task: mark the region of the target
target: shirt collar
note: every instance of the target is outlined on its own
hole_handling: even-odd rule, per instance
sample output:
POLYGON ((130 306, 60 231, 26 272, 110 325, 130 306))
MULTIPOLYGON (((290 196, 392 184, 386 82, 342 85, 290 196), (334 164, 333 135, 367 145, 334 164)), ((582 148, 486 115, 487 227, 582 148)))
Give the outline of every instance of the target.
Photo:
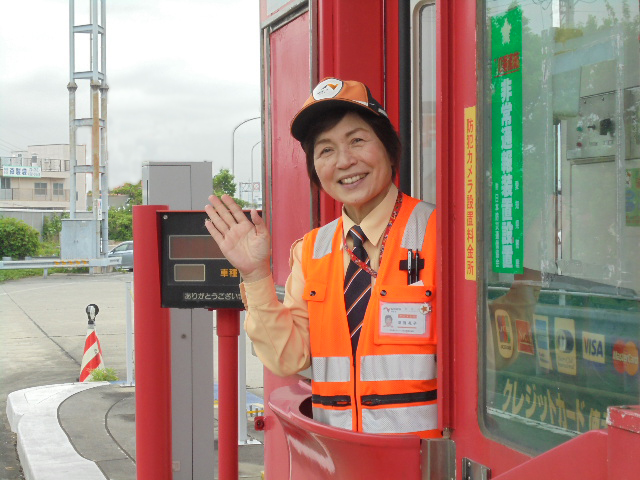
MULTIPOLYGON (((374 245, 378 245, 382 235, 387 226, 397 199, 398 189, 392 182, 389 190, 384 198, 362 221, 360 225, 369 242, 374 245)), ((343 205, 342 211, 343 235, 345 235, 356 223, 347 215, 343 205)))

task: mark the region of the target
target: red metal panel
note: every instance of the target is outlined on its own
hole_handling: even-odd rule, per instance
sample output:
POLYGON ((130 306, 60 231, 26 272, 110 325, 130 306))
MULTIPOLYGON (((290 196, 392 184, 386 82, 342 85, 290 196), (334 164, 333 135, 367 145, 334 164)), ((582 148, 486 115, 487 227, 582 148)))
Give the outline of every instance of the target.
POLYGON ((452 437, 455 442, 458 459, 468 457, 492 468, 492 478, 528 460, 528 456, 486 438, 481 431, 478 420, 478 402, 479 388, 477 282, 465 280, 464 206, 464 108, 477 105, 476 34, 476 2, 443 1, 438 4, 437 16, 438 40, 437 116, 439 120, 437 125, 438 187, 437 195, 439 232, 439 272, 441 297, 439 323, 442 331, 441 354, 445 361, 438 363, 443 400, 442 425, 453 429, 452 437))
POLYGON ((273 391, 282 387, 286 387, 297 384, 302 377, 297 375, 286 377, 280 377, 272 373, 264 367, 263 383, 265 395, 265 434, 264 451, 265 475, 267 478, 280 479, 289 479, 290 468, 287 442, 282 425, 275 416, 269 405, 269 400, 273 391))
POLYGON ((172 475, 171 464, 171 423, 172 419, 171 406, 171 375, 170 320, 169 309, 161 308, 161 288, 159 231, 156 211, 169 209, 166 205, 158 206, 133 206, 133 227, 134 243, 146 246, 136 250, 134 257, 134 266, 136 273, 134 280, 134 313, 137 325, 135 339, 136 379, 136 457, 137 479, 144 480, 170 479, 172 475))
MULTIPOLYGON (((384 82, 385 78, 384 61, 384 35, 383 2, 379 0, 318 0, 318 55, 320 79, 333 76, 344 79, 362 81, 369 87, 374 97, 386 107, 384 82)), ((320 200, 320 215, 322 225, 340 216, 342 206, 323 193, 320 200)))
POLYGON ((385 59, 385 69, 386 75, 385 82, 385 95, 384 102, 385 108, 396 130, 399 128, 399 116, 400 112, 399 97, 399 37, 399 11, 398 0, 385 2, 384 6, 385 10, 384 33, 386 58, 385 59))
POLYGON ((640 475, 640 455, 636 454, 640 451, 640 406, 625 406, 623 407, 613 407, 609 408, 608 422, 609 427, 608 458, 608 479, 623 480, 628 480, 637 479, 640 475))
MULTIPOLYGON (((453 388, 454 368, 453 322, 448 321, 452 314, 450 305, 453 297, 454 285, 452 279, 448 274, 452 267, 453 245, 450 245, 451 231, 454 227, 451 217, 455 201, 452 195, 450 185, 454 179, 453 162, 448 161, 450 157, 451 140, 451 84, 452 76, 449 71, 449 57, 452 47, 449 40, 450 30, 449 22, 451 3, 444 0, 437 5, 436 16, 437 39, 436 56, 436 115, 437 119, 436 134, 438 140, 436 144, 437 168, 437 208, 438 231, 437 267, 436 276, 439 283, 437 287, 441 298, 437 320, 439 334, 438 357, 444 360, 438 362, 439 394, 439 425, 443 428, 455 428, 453 405, 454 392, 453 388)), ((472 313, 470 320, 476 319, 472 313)), ((470 368, 470 374, 476 371, 470 368)), ((459 328, 456 333, 461 333, 459 328)), ((476 331, 472 328, 472 334, 476 331)))
MULTIPOLYGON (((547 452, 543 455, 532 459, 500 475, 496 476, 492 465, 492 480, 524 480, 557 479, 603 480, 607 478, 607 460, 605 455, 607 448, 607 433, 599 430, 594 430, 577 437, 547 452)), ((608 477, 610 478, 621 479, 626 477, 608 477)), ((636 476, 626 478, 638 478, 636 476)))
POLYGON ((311 406, 310 400, 311 389, 308 384, 301 382, 296 385, 280 388, 272 393, 269 404, 283 426, 289 447, 290 465, 290 478, 311 480, 349 479, 364 478, 371 480, 384 480, 395 478, 406 480, 416 480, 420 479, 420 439, 413 435, 376 435, 354 432, 320 423, 309 418, 311 406))
POLYGON ((290 272, 289 263, 289 252, 291 244, 310 230, 310 187, 304 154, 299 144, 289 133, 290 121, 310 94, 309 69, 310 65, 309 28, 309 13, 306 13, 272 33, 269 40, 271 49, 270 79, 271 107, 269 118, 271 129, 271 155, 270 202, 268 206, 272 233, 273 269, 274 279, 277 285, 284 285, 290 272))

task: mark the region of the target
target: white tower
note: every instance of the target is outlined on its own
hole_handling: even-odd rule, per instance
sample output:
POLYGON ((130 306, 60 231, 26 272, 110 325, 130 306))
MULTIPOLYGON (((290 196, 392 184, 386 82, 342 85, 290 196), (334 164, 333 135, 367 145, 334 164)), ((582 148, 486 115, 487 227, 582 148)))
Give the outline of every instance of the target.
POLYGON ((106 0, 81 0, 89 19, 88 23, 76 24, 76 18, 81 18, 81 14, 76 15, 75 0, 69 0, 69 22, 70 80, 68 86, 69 96, 70 160, 71 174, 70 219, 76 219, 76 174, 85 175, 92 172, 92 182, 93 218, 95 222, 95 247, 96 257, 105 256, 108 250, 108 223, 107 142, 107 98, 108 90, 106 68, 106 0), (77 133, 78 127, 91 127, 91 165, 77 165, 76 153, 77 133), (79 87, 75 80, 86 80, 80 90, 87 89, 89 94, 88 116, 84 118, 76 118, 76 91, 79 87), (76 71, 76 53, 82 54, 89 53, 88 70, 76 71), (76 50, 76 35, 80 35, 80 49, 76 50))

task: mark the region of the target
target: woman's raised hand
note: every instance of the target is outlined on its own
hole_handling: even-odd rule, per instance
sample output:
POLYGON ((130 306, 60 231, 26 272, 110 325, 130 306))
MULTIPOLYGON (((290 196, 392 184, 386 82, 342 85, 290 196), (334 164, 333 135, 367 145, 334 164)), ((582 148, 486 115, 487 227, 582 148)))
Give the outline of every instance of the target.
POLYGON ((251 222, 247 219, 240 206, 238 206, 230 196, 225 194, 220 198, 214 195, 209 196, 210 205, 205 206, 205 210, 210 220, 205 221, 205 226, 229 262, 238 269, 244 280, 248 282, 253 282, 266 277, 270 274, 270 237, 265 223, 255 210, 251 210, 251 222))

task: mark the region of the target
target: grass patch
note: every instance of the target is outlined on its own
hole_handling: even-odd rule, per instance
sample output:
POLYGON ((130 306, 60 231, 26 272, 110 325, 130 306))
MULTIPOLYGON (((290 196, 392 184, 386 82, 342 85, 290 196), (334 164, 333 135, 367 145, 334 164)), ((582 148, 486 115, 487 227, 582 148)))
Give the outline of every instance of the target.
POLYGON ((114 369, 112 368, 97 368, 92 371, 89 378, 89 381, 96 381, 94 382, 103 381, 118 381, 119 379, 114 369))
POLYGON ((41 242, 38 249, 38 256, 45 257, 60 257, 60 247, 59 243, 49 242, 41 242))
MULTIPOLYGON (((0 269, 0 283, 7 281, 16 280, 29 277, 40 276, 44 276, 44 269, 0 269)), ((89 267, 83 267, 61 268, 57 267, 55 268, 49 268, 48 271, 49 274, 61 273, 66 274, 89 274, 89 267)))
POLYGON ((35 276, 41 276, 45 273, 43 269, 8 269, 6 270, 0 270, 0 283, 5 281, 14 280, 35 276))

